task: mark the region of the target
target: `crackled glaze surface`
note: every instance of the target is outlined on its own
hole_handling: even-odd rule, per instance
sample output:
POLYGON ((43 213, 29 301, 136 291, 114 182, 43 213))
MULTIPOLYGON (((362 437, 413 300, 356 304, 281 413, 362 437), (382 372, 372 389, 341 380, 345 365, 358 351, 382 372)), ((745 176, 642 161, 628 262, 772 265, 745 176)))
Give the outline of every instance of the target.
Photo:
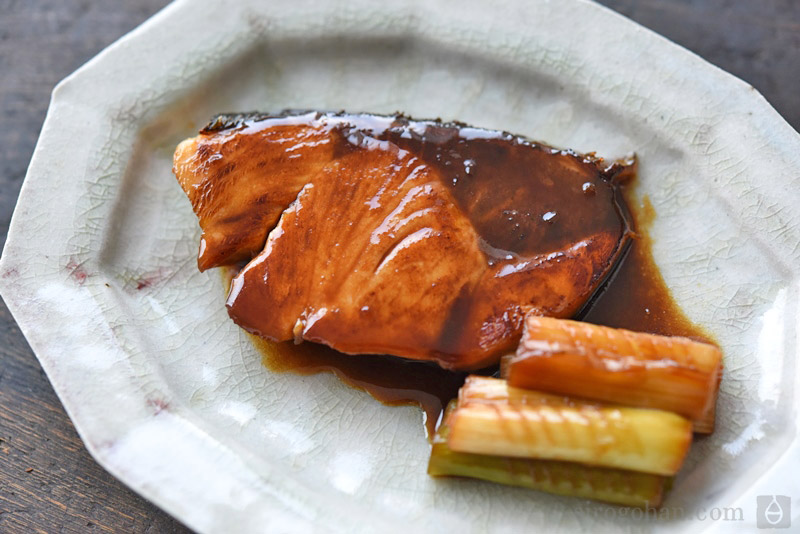
POLYGON ((641 162, 637 196, 650 198, 657 214, 651 231, 656 259, 679 304, 717 339, 726 354, 726 374, 720 392, 718 431, 697 443, 667 502, 667 507, 741 506, 753 526, 756 494, 800 495, 800 482, 784 475, 800 469, 797 438, 797 311, 800 226, 795 182, 800 172, 800 138, 752 89, 686 52, 598 6, 582 2, 505 2, 497 8, 475 2, 455 11, 445 3, 351 3, 345 8, 300 1, 289 5, 251 1, 202 4, 179 0, 59 85, 16 211, 0 268, 0 289, 90 450, 112 473, 195 529, 206 532, 280 530, 417 530, 516 531, 525 529, 615 531, 693 529, 697 523, 612 516, 604 506, 468 481, 433 481, 424 474, 429 449, 415 408, 388 408, 326 375, 306 377, 266 372, 245 336, 226 317, 219 274, 196 272, 195 259, 199 229, 170 169, 172 149, 221 110, 302 108, 341 109, 456 119, 613 157, 635 150, 641 162))

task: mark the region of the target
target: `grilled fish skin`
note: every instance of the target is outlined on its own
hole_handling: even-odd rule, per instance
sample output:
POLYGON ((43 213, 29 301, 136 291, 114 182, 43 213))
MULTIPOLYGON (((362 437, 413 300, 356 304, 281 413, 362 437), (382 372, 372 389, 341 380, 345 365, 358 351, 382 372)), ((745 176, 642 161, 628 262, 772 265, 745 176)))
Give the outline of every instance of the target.
POLYGON ((204 233, 198 263, 201 269, 243 261, 250 261, 233 281, 227 304, 231 318, 249 331, 274 340, 312 340, 347 353, 384 353, 432 362, 451 369, 473 369, 490 365, 519 341, 524 315, 529 312, 558 317, 572 317, 596 292, 623 254, 631 235, 626 209, 619 198, 617 183, 630 167, 547 147, 510 134, 435 121, 415 121, 403 116, 354 115, 310 112, 275 115, 223 116, 177 148, 173 168, 197 215, 204 233))

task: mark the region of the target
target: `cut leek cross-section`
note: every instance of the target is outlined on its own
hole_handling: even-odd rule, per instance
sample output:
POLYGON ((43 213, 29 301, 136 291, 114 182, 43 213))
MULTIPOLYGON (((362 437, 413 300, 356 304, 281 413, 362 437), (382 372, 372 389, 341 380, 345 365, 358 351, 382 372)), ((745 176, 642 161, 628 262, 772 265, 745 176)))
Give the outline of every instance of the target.
POLYGON ((721 368, 721 352, 717 347, 685 338, 660 336, 566 320, 527 315, 523 335, 516 354, 504 359, 502 374, 512 386, 593 399, 620 404, 671 411, 698 422, 698 430, 710 431, 713 427, 713 411, 721 368))
POLYGON ((453 451, 478 454, 557 460, 672 476, 681 466, 691 443, 692 423, 677 414, 662 411, 589 402, 532 391, 525 391, 506 387, 505 400, 502 400, 502 380, 472 376, 463 389, 457 408, 447 417, 450 428, 448 444, 453 451), (496 399, 471 397, 470 389, 488 391, 494 386, 496 399))
POLYGON ((434 438, 427 472, 433 476, 459 476, 475 478, 498 483, 543 491, 559 495, 592 499, 620 505, 643 507, 659 507, 670 480, 662 476, 558 461, 505 457, 457 452, 450 449, 447 442, 450 429, 445 417, 434 438))

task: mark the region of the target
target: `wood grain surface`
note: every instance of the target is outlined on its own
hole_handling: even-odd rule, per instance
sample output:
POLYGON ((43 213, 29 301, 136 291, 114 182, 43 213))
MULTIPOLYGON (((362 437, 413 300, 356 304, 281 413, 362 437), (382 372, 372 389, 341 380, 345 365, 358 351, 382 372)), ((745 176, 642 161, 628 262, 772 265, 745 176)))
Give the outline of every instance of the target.
MULTIPOLYGON (((55 532, 187 532, 184 527, 114 479, 95 463, 84 447, 38 363, 4 304, 0 301, 0 533, 55 532)), ((5 242, 9 220, 55 84, 109 44, 166 5, 166 0, 0 0, 0 224, 0 248, 5 242)), ((789 0, 608 0, 600 2, 660 33, 755 86, 796 130, 800 125, 800 2, 789 0)))

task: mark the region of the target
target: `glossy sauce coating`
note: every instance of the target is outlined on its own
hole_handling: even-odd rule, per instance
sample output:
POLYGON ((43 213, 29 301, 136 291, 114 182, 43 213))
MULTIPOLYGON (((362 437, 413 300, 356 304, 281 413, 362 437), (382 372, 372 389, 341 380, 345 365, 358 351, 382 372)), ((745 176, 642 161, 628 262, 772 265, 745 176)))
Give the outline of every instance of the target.
POLYGON ((352 355, 382 353, 435 362, 449 369, 476 369, 494 363, 518 342, 524 315, 532 311, 549 316, 570 317, 577 313, 603 282, 627 246, 630 234, 625 209, 619 202, 616 178, 624 176, 625 164, 605 165, 601 159, 559 150, 505 133, 434 121, 414 121, 404 117, 310 113, 277 117, 246 117, 206 129, 198 137, 182 143, 176 152, 175 170, 200 219, 204 231, 201 268, 256 256, 234 280, 227 305, 232 318, 250 332, 275 341, 294 339, 319 342, 352 355))
POLYGON ((474 128, 462 124, 412 120, 402 115, 384 116, 365 114, 290 112, 276 117, 268 114, 220 115, 194 138, 183 141, 175 152, 174 171, 191 202, 203 229, 199 266, 201 270, 251 259, 263 249, 267 234, 274 227, 280 214, 325 165, 347 153, 365 148, 364 138, 387 140, 417 156, 422 162, 436 169, 482 240, 482 251, 489 257, 505 258, 509 254, 533 255, 561 249, 595 233, 625 232, 612 181, 617 176, 624 176, 626 163, 605 164, 602 159, 553 148, 504 132, 474 128))

